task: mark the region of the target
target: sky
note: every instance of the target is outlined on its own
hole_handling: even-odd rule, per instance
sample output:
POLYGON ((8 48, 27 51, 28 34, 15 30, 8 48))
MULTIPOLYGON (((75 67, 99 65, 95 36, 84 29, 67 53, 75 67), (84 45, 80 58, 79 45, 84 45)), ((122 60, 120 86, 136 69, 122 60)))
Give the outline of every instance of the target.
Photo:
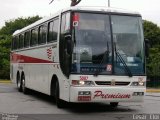
MULTIPOLYGON (((26 17, 38 15, 43 17, 48 16, 55 13, 57 11, 63 9, 61 8, 69 7, 70 5, 70 0, 53 0, 55 1, 51 4, 49 4, 51 0, 0 0, 0 28, 5 25, 5 22, 8 21, 13 20, 19 17, 21 17, 26 18, 26 17)), ((160 27, 160 0, 110 0, 110 3, 111 7, 125 9, 139 12, 142 16, 143 19, 151 21, 159 25, 160 27)), ((108 4, 108 0, 83 0, 77 5, 80 6, 106 6, 106 8, 108 4)))

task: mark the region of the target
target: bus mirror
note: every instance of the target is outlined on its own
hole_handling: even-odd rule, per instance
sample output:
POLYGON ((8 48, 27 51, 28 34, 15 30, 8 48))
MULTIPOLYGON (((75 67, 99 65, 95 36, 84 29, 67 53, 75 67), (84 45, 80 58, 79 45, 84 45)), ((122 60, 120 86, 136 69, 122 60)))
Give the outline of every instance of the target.
POLYGON ((149 41, 148 39, 145 39, 145 53, 146 57, 149 57, 149 50, 150 46, 149 41))
POLYGON ((65 64, 65 68, 68 68, 65 70, 65 74, 68 79, 69 77, 70 72, 71 60, 72 46, 72 42, 71 35, 67 35, 63 36, 65 37, 64 41, 65 39, 64 43, 65 45, 65 57, 66 59, 65 64))
POLYGON ((72 44, 71 35, 66 35, 65 37, 66 45, 67 53, 70 55, 72 51, 72 44))

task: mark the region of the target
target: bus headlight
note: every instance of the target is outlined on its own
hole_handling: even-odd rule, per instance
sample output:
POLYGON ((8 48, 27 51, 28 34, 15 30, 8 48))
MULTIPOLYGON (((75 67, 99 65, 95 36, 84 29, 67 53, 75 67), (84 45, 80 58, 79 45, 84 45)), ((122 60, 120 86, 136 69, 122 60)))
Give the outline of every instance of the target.
POLYGON ((145 82, 141 81, 137 83, 139 83, 139 86, 144 86, 145 84, 145 82))
POLYGON ((95 85, 93 81, 88 81, 76 80, 72 80, 72 85, 75 86, 94 86, 95 85))
POLYGON ((132 82, 131 86, 145 86, 145 82, 144 81, 141 81, 137 82, 132 82))

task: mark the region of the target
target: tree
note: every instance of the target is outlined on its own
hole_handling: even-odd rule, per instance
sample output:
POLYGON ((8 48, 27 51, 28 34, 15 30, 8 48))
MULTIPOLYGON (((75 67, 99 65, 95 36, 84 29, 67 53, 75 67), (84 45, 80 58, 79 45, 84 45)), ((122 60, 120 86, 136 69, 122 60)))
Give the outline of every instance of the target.
POLYGON ((14 20, 8 21, 10 22, 5 22, 5 26, 1 28, 0 33, 0 35, 12 35, 15 31, 24 27, 40 19, 42 17, 36 16, 32 17, 24 18, 18 18, 14 20))
POLYGON ((160 76, 160 28, 155 24, 149 21, 146 21, 145 19, 144 24, 144 33, 145 39, 148 39, 150 44, 151 44, 151 47, 149 51, 149 58, 147 58, 147 75, 150 77, 156 76, 160 76))
POLYGON ((0 29, 0 79, 9 79, 10 71, 10 51, 11 41, 12 37, 11 36, 15 31, 24 27, 40 19, 42 17, 36 16, 32 17, 24 18, 17 18, 17 19, 6 22, 5 21, 5 26, 0 29))
POLYGON ((160 29, 157 25, 152 22, 144 20, 144 25, 143 23, 144 29, 144 33, 145 39, 148 39, 149 40, 152 47, 154 47, 158 45, 160 45, 160 29))
POLYGON ((3 36, 3 39, 0 40, 0 78, 3 79, 9 79, 9 75, 10 69, 8 68, 10 68, 9 64, 10 66, 9 61, 10 56, 9 58, 10 50, 10 42, 11 36, 3 36))

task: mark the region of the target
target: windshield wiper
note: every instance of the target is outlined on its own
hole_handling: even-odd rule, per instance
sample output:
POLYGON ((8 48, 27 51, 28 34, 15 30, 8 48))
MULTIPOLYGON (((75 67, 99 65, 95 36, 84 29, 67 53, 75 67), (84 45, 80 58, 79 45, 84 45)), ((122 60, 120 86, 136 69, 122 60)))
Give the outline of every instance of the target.
POLYGON ((106 59, 108 64, 108 58, 109 60, 108 56, 109 58, 109 46, 107 41, 107 50, 103 53, 103 57, 97 69, 94 74, 94 76, 98 76, 99 74, 100 72, 101 74, 100 68, 101 70, 102 65, 106 59))
MULTIPOLYGON (((120 61, 121 61, 124 66, 126 73, 128 73, 128 76, 131 77, 133 76, 129 68, 121 55, 117 50, 116 47, 116 43, 113 45, 115 46, 114 49, 115 47, 116 59, 118 58, 116 57, 118 57, 120 61)), ((116 60, 116 61, 117 61, 117 60, 116 60)))

